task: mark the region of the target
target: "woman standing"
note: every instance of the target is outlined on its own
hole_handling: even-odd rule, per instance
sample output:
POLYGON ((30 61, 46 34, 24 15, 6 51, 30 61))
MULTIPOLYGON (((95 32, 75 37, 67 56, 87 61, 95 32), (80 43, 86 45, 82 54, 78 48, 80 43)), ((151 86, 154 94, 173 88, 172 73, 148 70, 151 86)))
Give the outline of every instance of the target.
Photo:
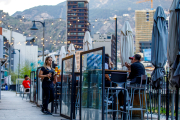
POLYGON ((51 115, 53 114, 49 112, 48 109, 48 105, 49 103, 54 101, 54 87, 53 83, 54 79, 56 76, 57 75, 53 73, 55 73, 51 66, 52 62, 52 57, 48 56, 49 57, 46 57, 44 65, 41 69, 39 73, 39 76, 42 80, 43 97, 43 105, 41 111, 46 114, 51 115))

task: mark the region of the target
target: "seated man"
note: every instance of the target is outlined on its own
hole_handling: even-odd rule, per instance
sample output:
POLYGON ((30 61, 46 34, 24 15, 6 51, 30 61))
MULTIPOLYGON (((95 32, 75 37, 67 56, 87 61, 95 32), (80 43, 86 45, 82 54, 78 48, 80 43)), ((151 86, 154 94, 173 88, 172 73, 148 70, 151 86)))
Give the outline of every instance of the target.
MULTIPOLYGON (((140 63, 141 57, 139 54, 135 54, 133 58, 132 57, 128 58, 131 59, 131 63, 132 63, 131 65, 126 63, 126 67, 129 67, 128 71, 129 70, 131 70, 130 74, 128 78, 129 80, 130 78, 130 84, 135 84, 136 82, 136 77, 143 75, 145 75, 145 69, 142 63, 140 63)), ((121 92, 118 96, 119 96, 119 101, 120 105, 123 105, 123 99, 124 95, 123 94, 125 93, 121 92)), ((128 93, 127 94, 127 100, 130 100, 130 97, 128 93)), ((128 105, 128 101, 126 104, 128 105)), ((132 107, 131 104, 130 107, 132 107)))
POLYGON ((30 83, 28 75, 25 75, 24 77, 25 79, 22 83, 22 84, 26 90, 26 92, 29 92, 29 89, 26 88, 30 88, 30 83))
POLYGON ((145 75, 145 69, 143 64, 141 62, 140 64, 141 56, 142 55, 136 54, 135 54, 133 58, 133 61, 130 67, 131 71, 129 76, 128 79, 130 79, 131 82, 129 83, 132 84, 136 83, 136 77, 143 75, 145 75))

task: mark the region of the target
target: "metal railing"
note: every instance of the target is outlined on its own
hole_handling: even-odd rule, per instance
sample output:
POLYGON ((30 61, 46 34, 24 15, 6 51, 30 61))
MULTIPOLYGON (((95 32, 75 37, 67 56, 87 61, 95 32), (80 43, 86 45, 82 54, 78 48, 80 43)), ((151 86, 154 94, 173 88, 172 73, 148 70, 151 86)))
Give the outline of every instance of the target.
MULTIPOLYGON (((166 74, 163 79, 162 84, 163 82, 162 87, 162 89, 160 89, 161 98, 160 101, 161 99, 160 106, 160 115, 166 117, 166 120, 170 119, 171 117, 171 120, 177 119, 178 120, 178 110, 179 110, 179 107, 177 107, 178 108, 178 109, 174 109, 178 106, 180 105, 178 104, 180 103, 176 100, 178 96, 179 99, 179 92, 175 91, 173 91, 173 90, 169 88, 169 73, 166 73, 166 74), (176 92, 176 97, 175 95, 176 92)), ((152 117, 153 113, 155 115, 158 115, 159 110, 158 107, 159 106, 158 99, 158 90, 153 89, 152 86, 151 82, 151 78, 150 77, 148 78, 149 82, 149 86, 147 92, 146 90, 147 95, 148 109, 148 111, 151 117, 152 117)))

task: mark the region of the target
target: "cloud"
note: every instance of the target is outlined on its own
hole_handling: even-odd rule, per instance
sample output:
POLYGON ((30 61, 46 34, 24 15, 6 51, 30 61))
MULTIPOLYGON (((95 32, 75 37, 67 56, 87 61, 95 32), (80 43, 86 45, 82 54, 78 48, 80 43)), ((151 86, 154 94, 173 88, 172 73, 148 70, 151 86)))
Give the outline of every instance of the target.
POLYGON ((4 3, 4 5, 8 5, 11 1, 12 0, 0 0, 0 3, 4 3))

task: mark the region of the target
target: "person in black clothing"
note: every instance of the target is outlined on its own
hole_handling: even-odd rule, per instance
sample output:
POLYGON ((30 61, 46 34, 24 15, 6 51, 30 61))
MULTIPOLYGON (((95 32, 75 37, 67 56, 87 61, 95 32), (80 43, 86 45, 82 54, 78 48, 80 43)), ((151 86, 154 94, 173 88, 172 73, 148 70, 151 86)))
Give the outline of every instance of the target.
MULTIPOLYGON (((105 74, 105 87, 110 87, 111 81, 111 80, 108 74, 105 74)), ((110 67, 112 66, 109 66, 109 55, 107 54, 105 54, 105 69, 112 69, 110 67)), ((116 84, 112 82, 112 87, 116 87, 117 85, 116 84)))
POLYGON ((141 55, 137 54, 135 54, 133 58, 133 64, 131 64, 130 69, 131 67, 131 71, 129 76, 128 79, 132 79, 131 80, 130 84, 132 84, 136 83, 136 77, 143 75, 145 75, 145 69, 142 63, 140 63, 141 57, 141 55))
POLYGON ((49 103, 54 101, 54 87, 53 83, 54 79, 56 76, 55 72, 54 71, 51 66, 52 62, 52 57, 48 56, 50 57, 46 57, 44 65, 41 69, 39 73, 39 77, 44 81, 42 81, 43 97, 43 105, 41 111, 46 114, 51 115, 53 114, 48 111, 48 105, 49 103))

